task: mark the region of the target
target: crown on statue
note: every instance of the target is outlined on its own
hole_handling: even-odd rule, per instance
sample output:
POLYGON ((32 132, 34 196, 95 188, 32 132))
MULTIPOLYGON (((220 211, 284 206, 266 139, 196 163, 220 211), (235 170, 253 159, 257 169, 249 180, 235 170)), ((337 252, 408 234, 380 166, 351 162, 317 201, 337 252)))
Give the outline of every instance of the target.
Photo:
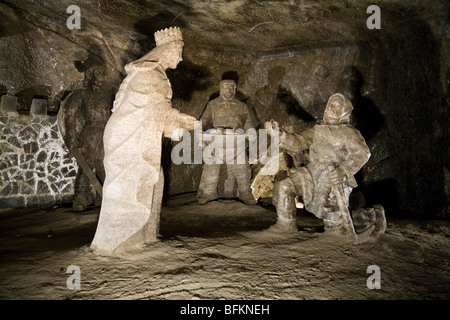
POLYGON ((171 27, 155 32, 154 35, 156 43, 156 47, 166 43, 174 41, 183 41, 182 34, 180 28, 176 27, 171 27))

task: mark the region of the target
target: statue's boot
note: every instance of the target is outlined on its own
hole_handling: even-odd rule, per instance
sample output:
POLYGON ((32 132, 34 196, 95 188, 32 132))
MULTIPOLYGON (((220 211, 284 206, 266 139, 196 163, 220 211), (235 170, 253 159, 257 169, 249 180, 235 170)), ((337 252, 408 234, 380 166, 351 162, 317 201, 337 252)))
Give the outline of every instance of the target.
POLYGON ((72 210, 77 212, 85 211, 89 205, 93 202, 91 191, 89 178, 84 174, 82 170, 79 170, 75 182, 74 191, 74 195, 72 203, 72 210))
POLYGON ((283 233, 284 234, 296 233, 298 232, 298 228, 296 223, 296 219, 286 219, 282 217, 278 216, 277 221, 277 222, 268 229, 266 230, 269 232, 283 233))
POLYGON ((281 217, 278 217, 277 222, 269 228, 261 231, 241 232, 242 235, 248 238, 263 242, 275 240, 283 240, 290 237, 290 236, 294 236, 298 233, 298 229, 296 223, 296 219, 285 219, 281 217))
POLYGON ((209 202, 217 199, 217 195, 215 194, 204 194, 198 199, 198 203, 202 205, 203 205, 209 202))
POLYGON ((247 205, 255 205, 257 202, 254 198, 252 194, 249 192, 243 194, 239 194, 239 199, 244 203, 247 205))
POLYGON ((75 196, 72 203, 72 210, 74 211, 81 212, 86 210, 89 203, 88 199, 86 197, 80 196, 75 196))
POLYGON ((349 235, 353 237, 354 233, 349 226, 346 225, 341 217, 337 218, 339 219, 325 219, 323 220, 325 232, 329 234, 347 236, 349 235))
POLYGON ((359 234, 363 233, 373 227, 373 232, 372 230, 371 236, 377 237, 379 235, 384 233, 387 225, 384 208, 380 205, 376 205, 370 208, 361 208, 357 209, 352 212, 352 218, 355 228, 356 232, 359 234))
POLYGON ((277 202, 277 222, 266 231, 286 234, 293 233, 297 233, 298 229, 296 223, 296 208, 294 199, 289 198, 284 201, 277 202))
POLYGON ((387 220, 386 222, 385 212, 384 208, 380 205, 374 205, 373 208, 375 211, 376 220, 375 223, 375 228, 372 234, 374 237, 378 237, 379 235, 384 234, 387 226, 387 220))
POLYGON ((261 231, 245 232, 240 234, 246 237, 260 241, 283 240, 292 236, 296 236, 298 234, 298 230, 296 222, 296 211, 297 209, 295 203, 295 187, 290 179, 284 179, 286 180, 276 182, 274 185, 272 204, 276 207, 277 213, 277 222, 269 228, 261 231))

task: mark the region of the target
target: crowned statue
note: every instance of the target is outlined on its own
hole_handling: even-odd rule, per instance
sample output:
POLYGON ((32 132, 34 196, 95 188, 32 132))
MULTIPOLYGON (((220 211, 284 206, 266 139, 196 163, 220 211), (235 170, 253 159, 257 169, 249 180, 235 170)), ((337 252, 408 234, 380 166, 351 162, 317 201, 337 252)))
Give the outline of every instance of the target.
POLYGON ((108 255, 156 241, 159 233, 159 223, 164 181, 161 162, 162 137, 172 137, 173 132, 182 129, 193 130, 195 118, 180 112, 172 107, 172 88, 166 73, 166 69, 175 69, 182 59, 183 41, 181 30, 176 26, 155 32, 156 47, 143 57, 126 65, 125 70, 127 74, 116 95, 111 115, 104 131, 104 163, 106 176, 104 184, 101 210, 97 229, 91 247, 96 253, 108 255))

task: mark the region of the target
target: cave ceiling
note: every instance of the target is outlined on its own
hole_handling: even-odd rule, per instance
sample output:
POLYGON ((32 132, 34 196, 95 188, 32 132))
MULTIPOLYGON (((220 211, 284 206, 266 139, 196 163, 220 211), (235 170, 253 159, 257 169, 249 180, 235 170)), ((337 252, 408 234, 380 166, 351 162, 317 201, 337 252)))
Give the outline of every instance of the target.
POLYGON ((52 31, 83 45, 87 38, 102 38, 108 41, 108 46, 112 49, 127 50, 139 50, 128 44, 126 40, 139 43, 143 52, 154 46, 153 33, 162 28, 177 26, 182 28, 186 46, 196 46, 214 49, 229 48, 254 52, 266 52, 296 48, 325 45, 329 43, 343 43, 363 41, 375 35, 366 28, 366 20, 371 15, 366 12, 368 5, 377 4, 381 10, 383 31, 400 32, 403 25, 429 22, 437 17, 448 14, 448 6, 445 1, 396 0, 382 1, 361 0, 357 1, 301 0, 270 1, 260 0, 163 0, 86 0, 82 1, 66 0, 5 0, 6 7, 14 10, 16 17, 3 17, 1 25, 1 34, 19 32, 25 19, 29 26, 52 31), (82 24, 81 30, 69 30, 63 27, 68 15, 65 11, 70 4, 76 4, 81 8, 82 24), (11 28, 11 22, 16 22, 17 27, 11 28))
POLYGON ((450 2, 442 0, 378 0, 345 0, 341 1, 321 0, 286 0, 282 1, 256 0, 76 0, 5 0, 0 3, 0 53, 4 57, 0 62, 0 73, 3 78, 0 91, 14 94, 30 88, 41 95, 47 95, 51 91, 52 106, 60 98, 59 93, 82 86, 81 71, 74 68, 74 64, 93 55, 99 57, 123 76, 125 64, 140 57, 155 47, 153 32, 176 25, 182 29, 185 45, 184 60, 199 64, 209 61, 225 64, 248 66, 258 60, 287 55, 293 56, 305 51, 329 47, 374 46, 381 41, 386 49, 394 42, 414 37, 414 33, 425 33, 435 38, 450 39, 450 34, 448 18, 450 2), (368 30, 366 23, 371 14, 366 9, 375 3, 381 9, 381 30, 368 30), (81 29, 69 29, 66 24, 72 13, 66 11, 70 5, 77 5, 81 12, 81 29))

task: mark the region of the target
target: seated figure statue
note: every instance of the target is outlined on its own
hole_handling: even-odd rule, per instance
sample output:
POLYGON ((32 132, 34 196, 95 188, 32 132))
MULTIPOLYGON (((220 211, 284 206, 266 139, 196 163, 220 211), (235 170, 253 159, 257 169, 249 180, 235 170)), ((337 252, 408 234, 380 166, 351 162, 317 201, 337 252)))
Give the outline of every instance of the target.
MULTIPOLYGON (((366 209, 358 209, 352 212, 352 218, 348 208, 350 192, 357 186, 354 176, 370 158, 370 151, 359 131, 349 124, 350 117, 353 107, 350 101, 341 94, 335 93, 329 99, 324 113, 323 122, 298 134, 292 134, 280 131, 280 147, 290 152, 300 152, 309 149, 309 162, 306 166, 289 169, 289 176, 274 183, 273 194, 273 202, 277 210, 277 223, 271 227, 271 231, 292 232, 298 231, 296 224, 296 197, 300 197, 306 209, 317 217, 323 220, 326 231, 353 236, 359 241, 385 232, 386 222, 383 208, 379 205, 366 209)), ((279 130, 277 122, 265 122, 265 127, 269 135, 273 134, 275 130, 279 130)))

